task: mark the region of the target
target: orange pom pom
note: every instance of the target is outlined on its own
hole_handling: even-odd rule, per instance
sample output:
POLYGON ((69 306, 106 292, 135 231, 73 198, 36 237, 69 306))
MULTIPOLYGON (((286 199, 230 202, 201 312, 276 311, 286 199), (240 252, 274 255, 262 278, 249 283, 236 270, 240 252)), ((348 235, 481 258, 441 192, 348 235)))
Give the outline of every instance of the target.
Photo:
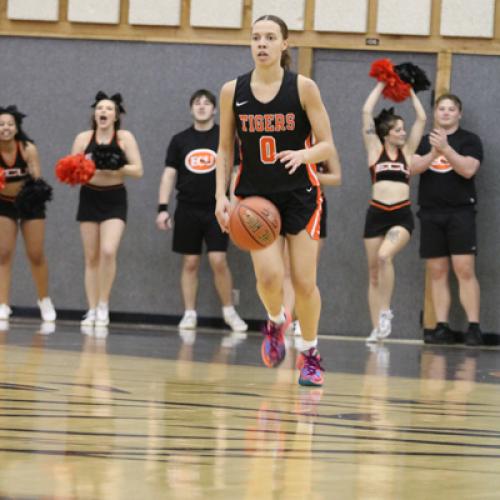
POLYGON ((85 184, 91 179, 95 172, 96 167, 94 162, 86 157, 83 153, 71 155, 61 158, 57 163, 55 169, 56 176, 59 181, 73 186, 77 184, 85 184))

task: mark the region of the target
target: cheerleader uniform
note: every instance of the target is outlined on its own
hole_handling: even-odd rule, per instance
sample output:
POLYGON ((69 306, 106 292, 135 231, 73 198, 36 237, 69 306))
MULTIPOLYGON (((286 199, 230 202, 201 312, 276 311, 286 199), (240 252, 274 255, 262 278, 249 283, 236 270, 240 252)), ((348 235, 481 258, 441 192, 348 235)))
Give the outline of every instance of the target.
MULTIPOLYGON (((16 221, 45 219, 45 207, 39 207, 35 210, 27 212, 19 210, 15 204, 16 196, 8 196, 0 193, 0 216, 4 216, 16 221)), ((18 140, 16 143, 16 156, 14 162, 10 165, 0 153, 0 168, 4 171, 6 183, 28 180, 29 176, 28 165, 22 154, 20 143, 18 140)))
MULTIPOLYGON (((410 200, 406 200, 393 204, 386 204, 377 200, 371 200, 365 219, 364 238, 371 238, 383 236, 394 226, 402 226, 411 234, 414 228, 414 220, 412 212, 410 208, 411 204, 410 200)), ((387 180, 395 182, 402 182, 409 185, 409 169, 402 151, 398 148, 398 155, 395 161, 390 159, 384 147, 379 158, 375 164, 370 167, 371 178, 373 184, 380 181, 387 180)))
MULTIPOLYGON (((111 219, 120 219, 126 222, 128 206, 127 199, 127 192, 124 183, 108 186, 98 186, 89 183, 82 186, 80 190, 79 203, 77 215, 77 221, 82 222, 95 222, 99 223, 111 219)), ((97 146, 94 132, 90 141, 85 150, 85 154, 91 155, 97 146)), ((121 149, 117 141, 116 131, 110 144, 116 148, 121 149)))

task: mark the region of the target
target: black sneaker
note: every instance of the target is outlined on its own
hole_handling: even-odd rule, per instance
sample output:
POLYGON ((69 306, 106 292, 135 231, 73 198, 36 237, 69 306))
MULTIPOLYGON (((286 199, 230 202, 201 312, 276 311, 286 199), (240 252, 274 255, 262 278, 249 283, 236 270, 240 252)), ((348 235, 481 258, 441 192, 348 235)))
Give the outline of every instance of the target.
POLYGON ((435 330, 433 329, 424 329, 423 335, 423 339, 425 344, 433 344, 434 342, 434 334, 435 330))
POLYGON ((483 345, 484 342, 483 339, 481 330, 478 328, 473 328, 469 327, 464 336, 465 345, 470 346, 476 346, 483 345))
POLYGON ((453 332, 447 324, 438 324, 433 333, 432 338, 432 344, 455 344, 455 336, 453 332))

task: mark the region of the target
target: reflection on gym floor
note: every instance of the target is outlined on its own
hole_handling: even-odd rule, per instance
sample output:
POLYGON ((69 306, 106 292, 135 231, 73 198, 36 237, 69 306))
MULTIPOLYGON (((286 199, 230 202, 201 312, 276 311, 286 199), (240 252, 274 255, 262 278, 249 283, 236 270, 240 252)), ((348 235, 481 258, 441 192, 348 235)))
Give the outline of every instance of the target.
POLYGON ((327 370, 324 388, 298 387, 293 336, 288 339, 288 351, 284 364, 274 371, 259 365, 259 335, 214 331, 183 331, 126 326, 84 331, 70 323, 54 325, 25 322, 0 325, 0 402, 0 498, 108 499, 121 498, 375 499, 488 498, 498 498, 500 461, 500 362, 497 350, 436 347, 392 343, 367 347, 362 342, 332 339, 321 340, 327 370))

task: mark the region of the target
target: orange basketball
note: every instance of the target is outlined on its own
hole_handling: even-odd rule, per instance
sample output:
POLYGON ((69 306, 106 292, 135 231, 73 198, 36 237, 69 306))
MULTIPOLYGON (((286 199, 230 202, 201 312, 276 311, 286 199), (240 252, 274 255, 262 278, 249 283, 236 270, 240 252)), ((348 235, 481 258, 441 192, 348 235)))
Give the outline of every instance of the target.
POLYGON ((275 205, 263 197, 253 196, 241 200, 231 211, 229 222, 229 235, 234 244, 241 249, 246 251, 263 249, 273 243, 280 234, 281 224, 281 218, 278 210, 275 205))

